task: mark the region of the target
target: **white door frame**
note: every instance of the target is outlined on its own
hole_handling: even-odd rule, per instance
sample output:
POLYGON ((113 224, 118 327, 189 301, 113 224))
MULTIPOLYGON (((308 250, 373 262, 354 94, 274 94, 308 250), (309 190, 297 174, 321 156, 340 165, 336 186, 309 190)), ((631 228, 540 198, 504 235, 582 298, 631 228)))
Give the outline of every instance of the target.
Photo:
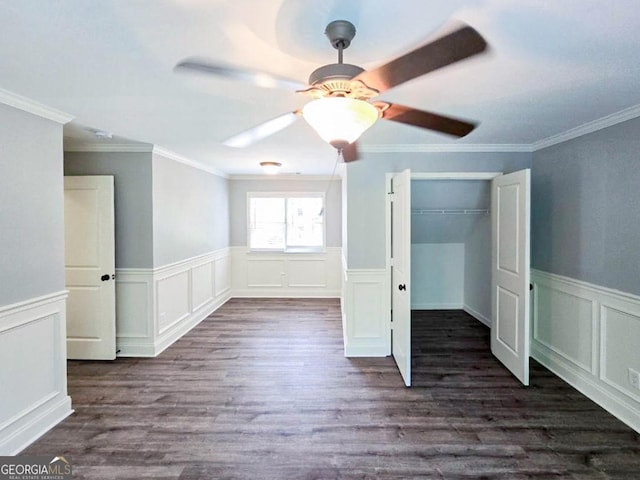
MULTIPOLYGON (((411 180, 485 180, 490 181, 504 172, 415 172, 411 171, 411 180)), ((385 264, 387 283, 390 287, 392 285, 391 278, 391 199, 388 193, 391 192, 392 178, 397 172, 390 172, 385 174, 385 192, 386 196, 385 205, 385 264)), ((386 305, 392 305, 391 300, 391 287, 385 292, 386 298, 386 305)), ((388 345, 387 350, 391 352, 391 336, 387 334, 387 339, 388 345)), ((389 313, 387 330, 390 332, 391 328, 391 311, 389 313)))

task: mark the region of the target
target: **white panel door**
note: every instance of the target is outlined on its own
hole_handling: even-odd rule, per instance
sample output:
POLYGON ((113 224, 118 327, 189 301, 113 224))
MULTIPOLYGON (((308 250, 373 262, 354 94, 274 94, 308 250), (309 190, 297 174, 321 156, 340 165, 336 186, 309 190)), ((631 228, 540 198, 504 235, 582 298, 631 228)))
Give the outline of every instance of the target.
POLYGON ((87 359, 110 360, 116 357, 115 311, 115 250, 114 227, 114 182, 112 176, 80 176, 64 178, 65 216, 65 257, 66 287, 69 292, 67 303, 67 356, 71 359, 87 359))
POLYGON ((392 296, 392 354, 396 362, 406 386, 411 386, 411 326, 410 285, 411 249, 411 174, 409 169, 393 176, 392 183, 393 198, 392 203, 392 296))
POLYGON ((493 230, 492 249, 492 310, 491 351, 524 385, 529 385, 529 358, 530 336, 529 318, 530 312, 529 290, 530 278, 530 169, 496 177, 492 183, 492 226, 493 230))

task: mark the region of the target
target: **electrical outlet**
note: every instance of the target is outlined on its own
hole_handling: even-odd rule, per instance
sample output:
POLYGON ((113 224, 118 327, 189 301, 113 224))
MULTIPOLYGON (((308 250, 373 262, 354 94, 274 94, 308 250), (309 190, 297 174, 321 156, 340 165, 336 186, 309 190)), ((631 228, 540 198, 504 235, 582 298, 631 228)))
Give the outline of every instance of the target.
POLYGON ((634 388, 639 389, 640 389, 640 373, 632 368, 628 368, 628 376, 629 382, 634 388))

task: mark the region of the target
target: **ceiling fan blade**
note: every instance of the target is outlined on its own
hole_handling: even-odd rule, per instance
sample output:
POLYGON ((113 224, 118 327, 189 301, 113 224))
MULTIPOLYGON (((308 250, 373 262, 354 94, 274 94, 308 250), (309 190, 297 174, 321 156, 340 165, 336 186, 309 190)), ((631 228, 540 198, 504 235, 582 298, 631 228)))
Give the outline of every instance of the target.
POLYGON ((300 110, 296 110, 277 117, 260 124, 250 129, 244 131, 225 140, 223 144, 230 147, 243 148, 248 146, 280 131, 294 123, 301 114, 300 110))
POLYGON ((343 161, 346 163, 358 160, 360 158, 357 145, 357 142, 354 141, 353 143, 349 144, 342 148, 342 153, 343 161))
POLYGON ((375 69, 363 72, 356 76, 353 80, 359 80, 369 87, 379 91, 380 93, 417 77, 454 63, 482 52, 487 48, 487 43, 477 31, 470 26, 466 25, 455 31, 418 48, 375 69))
POLYGON ((173 69, 177 71, 190 71, 219 76, 237 80, 247 81, 257 86, 267 88, 282 88, 294 90, 299 90, 309 88, 306 84, 288 78, 254 70, 236 67, 220 63, 213 63, 205 60, 194 58, 188 58, 178 63, 173 69))
POLYGON ((432 130, 449 135, 457 137, 463 137, 473 131, 477 125, 469 122, 428 112, 415 109, 401 105, 381 102, 376 102, 376 104, 382 111, 382 118, 388 120, 432 130))

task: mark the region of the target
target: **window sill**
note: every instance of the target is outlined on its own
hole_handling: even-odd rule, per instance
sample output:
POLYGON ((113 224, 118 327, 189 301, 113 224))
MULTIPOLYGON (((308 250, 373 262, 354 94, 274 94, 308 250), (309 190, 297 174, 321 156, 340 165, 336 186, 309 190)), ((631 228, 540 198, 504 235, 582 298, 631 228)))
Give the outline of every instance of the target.
POLYGON ((280 250, 264 250, 254 249, 256 250, 248 249, 247 252, 249 254, 290 254, 294 255, 303 254, 326 254, 326 248, 292 248, 294 249, 280 250))

